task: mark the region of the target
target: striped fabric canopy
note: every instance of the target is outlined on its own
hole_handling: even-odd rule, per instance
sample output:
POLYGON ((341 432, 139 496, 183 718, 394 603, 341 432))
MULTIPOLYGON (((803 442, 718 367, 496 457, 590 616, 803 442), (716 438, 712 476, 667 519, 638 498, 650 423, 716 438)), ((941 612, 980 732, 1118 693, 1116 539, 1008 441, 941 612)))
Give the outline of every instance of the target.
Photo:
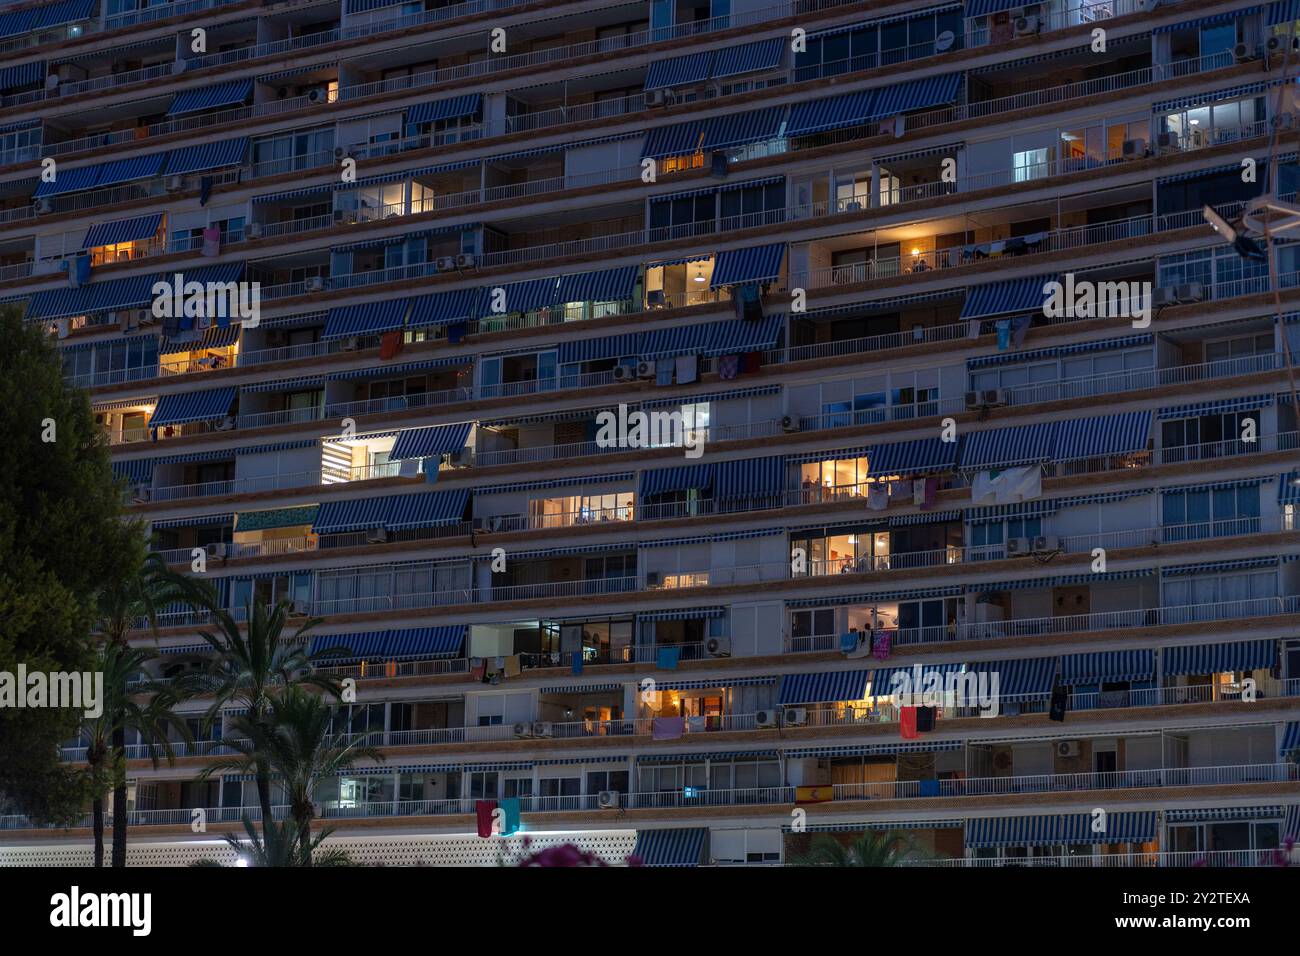
POLYGON ((1007 280, 973 287, 968 290, 959 319, 965 320, 1018 313, 1041 312, 1048 295, 1044 288, 1047 283, 1060 280, 1056 275, 1007 280))
POLYGON ((700 490, 712 488, 715 480, 715 468, 713 463, 703 463, 642 471, 640 478, 638 497, 644 497, 691 489, 700 490))
POLYGON ((1087 813, 1003 818, 982 818, 969 820, 965 833, 965 845, 970 848, 986 848, 1012 846, 1035 846, 1066 844, 1139 843, 1156 839, 1156 813, 1148 811, 1106 813, 1104 830, 1093 832, 1093 816, 1087 813))
POLYGON ((1108 416, 1024 425, 978 432, 967 437, 962 444, 960 460, 962 469, 970 470, 1031 464, 1048 460, 1069 460, 1116 455, 1145 450, 1151 427, 1151 412, 1141 411, 1108 416))
POLYGON ((782 38, 777 37, 725 48, 717 52, 712 73, 713 78, 721 78, 777 68, 780 64, 786 41, 782 38))
POLYGON ((777 138, 781 133, 781 125, 785 117, 786 109, 782 105, 744 113, 713 117, 702 122, 701 150, 720 149, 768 141, 777 138))
POLYGON ((1068 685, 1092 684, 1113 681, 1143 681, 1152 679, 1155 671, 1154 651, 1148 649, 1089 653, 1069 655, 1062 658, 1062 683, 1068 685))
POLYGON ((608 270, 560 276, 557 300, 562 303, 579 302, 624 302, 632 299, 639 271, 635 265, 608 270))
POLYGON ((162 220, 162 213, 98 224, 91 227, 83 239, 81 247, 85 249, 152 238, 157 234, 162 220))
POLYGON ((41 83, 44 79, 46 71, 46 63, 39 61, 35 61, 24 64, 0 68, 0 91, 11 90, 34 84, 41 83))
MULTIPOLYGON (((896 675, 906 674, 912 682, 912 693, 921 693, 924 689, 924 684, 917 686, 914 681, 915 671, 913 666, 903 665, 894 667, 883 667, 870 672, 870 692, 873 697, 880 697, 892 695, 896 675)), ((958 674, 966 669, 965 663, 921 664, 921 678, 922 682, 932 679, 929 675, 936 675, 942 680, 950 674, 958 674)))
POLYGON ((1275 569, 1278 565, 1278 556, 1263 557, 1173 566, 1162 568, 1162 576, 1166 578, 1173 577, 1220 573, 1268 567, 1275 569))
POLYGON ((421 124, 476 115, 481 110, 481 93, 473 93, 416 105, 408 108, 406 120, 407 124, 421 124))
POLYGON ((241 79, 217 84, 202 88, 184 91, 176 95, 167 111, 167 115, 172 116, 244 103, 253 94, 253 79, 241 79))
MULTIPOLYGON (((1279 756, 1285 760, 1293 754, 1300 750, 1300 722, 1293 721, 1287 723, 1284 727, 1279 747, 1279 756)), ((1300 836, 1300 832, 1295 835, 1300 836)))
POLYGON ((165 171, 166 175, 177 175, 205 171, 222 167, 242 164, 249 142, 248 138, 240 138, 214 143, 210 143, 173 150, 168 155, 165 171))
POLYGON ((389 499, 385 497, 375 497, 338 501, 323 502, 312 526, 313 532, 317 534, 328 534, 361 531, 385 527, 389 511, 389 499))
POLYGON ((977 470, 997 466, 1006 466, 1030 464, 1046 461, 1054 457, 1055 423, 1034 423, 982 431, 966 436, 962 443, 960 459, 962 468, 966 470, 977 470))
POLYGON ((525 280, 494 287, 485 287, 482 291, 482 307, 484 316, 491 314, 502 315, 514 313, 524 313, 552 307, 557 303, 557 277, 525 280), (498 310, 494 307, 499 304, 504 307, 498 310), (500 289, 502 294, 497 294, 496 289, 500 289))
POLYGON ((1258 12, 1263 8, 1261 4, 1235 10, 1212 14, 1178 23, 1159 25, 1152 29, 1152 34, 1159 34, 1189 30, 1198 29, 1204 26, 1228 22, 1240 17, 1246 17, 1258 12))
POLYGON ((681 608, 652 611, 638 612, 636 616, 638 621, 668 621, 709 619, 725 617, 727 609, 723 607, 698 607, 696 608, 681 608))
POLYGON ((228 387, 187 393, 162 396, 148 424, 151 429, 222 418, 228 414, 236 396, 236 388, 228 387))
POLYGON ((319 505, 308 505, 239 513, 236 518, 236 530, 243 532, 275 529, 288 527, 311 526, 314 522, 319 510, 319 505))
POLYGON ((37 198, 101 188, 141 179, 152 178, 160 175, 167 154, 162 152, 62 171, 54 181, 41 182, 33 193, 33 198, 37 198))
POLYGON ((148 484, 152 482, 155 463, 153 459, 144 458, 123 461, 114 461, 111 466, 115 478, 124 479, 132 484, 148 484))
POLYGON ((644 866, 672 867, 694 867, 703 864, 709 832, 707 827, 702 828, 638 830, 633 855, 639 858, 644 866))
POLYGON ((656 61, 650 64, 645 80, 644 89, 650 90, 694 84, 708 79, 713 65, 714 51, 709 50, 656 61))
POLYGON ((1265 394, 1161 408, 1157 416, 1161 419, 1178 419, 1259 409, 1272 406, 1275 398, 1269 394, 1265 394))
POLYGON ((1004 352, 967 359, 967 368, 971 370, 1004 364, 1021 363, 1097 351, 1124 349, 1144 345, 1150 345, 1153 341, 1153 335, 1147 333, 1143 334, 1026 351, 1004 352))
POLYGON ((786 135, 792 137, 865 124, 875 117, 874 107, 877 97, 877 91, 865 90, 794 104, 786 126, 786 135))
POLYGON ((717 462, 714 487, 716 497, 724 499, 761 495, 771 495, 783 493, 785 486, 785 458, 778 456, 770 457, 723 461, 717 462))
POLYGON ((61 0, 63 1, 28 9, 33 15, 31 29, 41 30, 80 20, 90 19, 95 16, 95 0, 61 0))
POLYGON ((1018 9, 1024 5, 1017 0, 967 0, 965 7, 965 17, 970 18, 981 17, 1013 9, 1018 9))
POLYGON ((187 527, 217 526, 232 525, 235 518, 234 513, 222 513, 212 515, 196 516, 156 521, 152 521, 150 525, 153 530, 187 527))
POLYGON ((971 662, 967 667, 967 672, 997 674, 999 679, 998 692, 1001 697, 1014 696, 1050 696, 1056 669, 1056 658, 1027 659, 971 662))
POLYGON ((1300 0, 1276 0, 1267 6, 1266 20, 1267 26, 1275 26, 1300 20, 1300 0))
POLYGON ((471 288, 437 292, 419 297, 414 300, 408 325, 412 328, 422 328, 468 321, 479 316, 481 290, 477 288, 471 288))
POLYGON ((797 705, 841 701, 855 701, 865 699, 872 671, 858 670, 846 671, 840 670, 802 674, 784 675, 781 679, 778 701, 779 706, 797 705))
POLYGON ((721 252, 716 257, 710 288, 715 289, 746 283, 763 283, 773 281, 779 277, 786 247, 784 242, 721 252))
POLYGON ((375 335, 401 328, 404 324, 410 300, 404 298, 343 307, 330 310, 322 338, 330 340, 367 335, 375 335))
POLYGON ((700 354, 708 350, 713 338, 713 327, 702 322, 671 328, 652 328, 642 334, 641 353, 644 358, 659 357, 668 357, 685 354, 700 354))
POLYGON ((904 477, 952 470, 956 465, 958 442, 945 442, 938 438, 927 438, 879 445, 872 449, 869 456, 869 476, 874 477, 898 475, 904 477))
POLYGON ((1173 99, 1155 102, 1152 106, 1152 111, 1158 113, 1192 108, 1211 103, 1261 94, 1267 90, 1269 84, 1263 81, 1220 90, 1203 92, 1173 99))
POLYGON ((1279 504, 1300 504, 1300 471, 1293 471, 1279 476, 1279 487, 1278 498, 1279 504))
POLYGON ((389 455, 389 459, 398 461, 408 459, 433 457, 458 452, 464 448, 473 425, 468 422, 406 430, 399 433, 396 441, 389 455))
POLYGON ((1277 663, 1277 641, 1270 639, 1231 643, 1192 645, 1165 648, 1163 652, 1163 673, 1168 676, 1233 672, 1248 672, 1256 669, 1271 668, 1277 663))
POLYGON ((464 624, 402 629, 390 629, 381 631, 314 636, 309 640, 308 653, 312 659, 322 658, 328 662, 374 658, 381 658, 386 660, 461 657, 467 628, 464 624))
POLYGON ((323 503, 313 525, 313 532, 319 534, 342 533, 383 528, 392 531, 414 528, 432 527, 461 521, 468 502, 469 489, 431 491, 323 503))
POLYGON ((559 343, 557 350, 557 363, 564 365, 641 355, 642 334, 636 332, 597 338, 577 340, 566 340, 559 343))
POLYGON ((323 375, 313 375, 255 383, 241 386, 241 393, 284 392, 320 389, 324 387, 325 380, 323 375))
POLYGON ((894 741, 889 743, 788 749, 782 752, 787 759, 796 759, 808 757, 827 758, 865 756, 889 756, 898 754, 915 753, 949 752, 963 749, 965 741, 925 741, 894 741))

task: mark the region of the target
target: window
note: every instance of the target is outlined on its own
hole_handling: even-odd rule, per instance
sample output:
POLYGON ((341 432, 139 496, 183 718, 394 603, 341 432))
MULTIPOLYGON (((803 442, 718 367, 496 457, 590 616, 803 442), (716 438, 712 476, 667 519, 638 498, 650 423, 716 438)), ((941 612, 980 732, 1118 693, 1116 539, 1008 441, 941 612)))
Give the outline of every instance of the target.
POLYGON ((1049 175, 1048 162, 1048 148, 1040 148, 1014 153, 1013 160, 1014 181, 1018 183, 1045 177, 1049 175))
POLYGON ((1258 532, 1260 511, 1259 485, 1211 490, 1166 491, 1162 499, 1162 523, 1166 541, 1190 540, 1226 535, 1258 532))

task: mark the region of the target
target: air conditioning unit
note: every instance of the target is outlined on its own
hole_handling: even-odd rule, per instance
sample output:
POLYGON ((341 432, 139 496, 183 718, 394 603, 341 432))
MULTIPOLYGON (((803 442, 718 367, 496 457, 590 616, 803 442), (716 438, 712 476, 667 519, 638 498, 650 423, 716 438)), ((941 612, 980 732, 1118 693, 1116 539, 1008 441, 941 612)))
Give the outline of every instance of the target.
POLYGON ((388 542, 388 533, 386 528, 373 528, 366 531, 366 540, 367 544, 384 543, 388 542))
POLYGON ((646 588, 657 588, 661 586, 661 576, 659 572, 652 572, 646 572, 645 583, 646 588))
POLYGON ((473 464, 473 452, 471 448, 462 448, 451 454, 450 458, 450 462, 453 466, 460 467, 467 467, 473 464))
POLYGON ((655 370, 654 363, 645 361, 640 361, 636 367, 636 374, 637 378, 648 379, 655 377, 655 370))
MULTIPOLYGON (((1281 51, 1285 42, 1283 38, 1277 35, 1269 37, 1266 43, 1267 50, 1271 53, 1281 51)), ((1300 51, 1300 37, 1292 38, 1292 51, 1300 51)))
POLYGON ((800 424, 799 419, 789 415, 781 417, 780 426, 783 432, 792 433, 800 431, 800 424))
POLYGON ((536 738, 549 738, 553 737, 553 727, 551 722, 543 721, 534 721, 532 724, 532 736, 536 738))
POLYGON ((670 90, 660 88, 648 91, 646 95, 646 102, 648 106, 655 107, 662 107, 668 104, 670 97, 670 90))
POLYGON ((1033 551, 1038 554, 1053 553, 1059 552, 1061 549, 1059 537, 1054 535, 1038 535, 1033 540, 1033 551))
POLYGON ((341 341, 340 346, 341 351, 356 351, 360 346, 360 339, 354 336, 345 339, 341 341))
POLYGON ((167 177, 165 185, 166 191, 171 192, 178 192, 184 190, 184 179, 183 175, 172 175, 167 177))
POLYGON ((1161 152, 1178 148, 1180 143, 1179 133, 1170 132, 1162 132, 1157 135, 1157 149, 1161 152))
POLYGON ((227 415, 215 427, 215 431, 227 431, 235 429, 236 425, 236 421, 234 417, 227 415))
POLYGON ((327 94, 325 90, 320 88, 312 88, 307 94, 307 98, 310 103, 316 104, 326 102, 327 98, 327 94))
POLYGON ((629 366, 620 364, 614 367, 612 374, 614 381, 623 382, 633 381, 636 379, 635 370, 629 366))
POLYGON ((305 290, 310 293, 323 291, 325 287, 324 277, 318 276, 311 276, 306 278, 304 285, 305 290))
POLYGON ((1007 405, 1006 393, 1002 389, 968 390, 964 397, 964 405, 969 410, 982 409, 1000 407, 1007 405))
POLYGON ((224 542, 216 542, 205 545, 206 557, 216 559, 225 559, 227 556, 227 544, 224 542))
POLYGON ((597 795, 597 804, 599 809, 618 809, 620 805, 620 800, 621 794, 617 791, 600 791, 597 795))
POLYGON ((1078 756, 1080 752, 1080 743, 1075 739, 1070 741, 1061 741, 1057 743, 1056 753, 1060 757, 1071 757, 1078 756))
POLYGON ((307 601, 292 601, 289 606, 289 614, 292 616, 307 616, 310 612, 310 607, 307 601))
POLYGON ((351 148, 343 146, 336 146, 333 151, 333 154, 336 161, 341 161, 345 159, 352 158, 351 148))
POLYGON ((1134 139, 1130 140, 1124 140, 1122 148, 1122 158, 1128 160, 1134 160, 1144 158, 1147 153, 1147 142, 1143 139, 1134 139))
POLYGON ((708 654, 712 657, 731 657, 731 641, 729 637, 712 637, 707 640, 705 644, 705 648, 708 654))
POLYGON ((435 259, 435 265, 438 272, 449 272, 456 269, 456 260, 454 257, 446 256, 435 259))
POLYGON ((461 253, 456 258, 456 268, 463 271, 475 269, 477 265, 477 261, 475 255, 470 253, 461 253))
POLYGON ((532 723, 526 722, 515 722, 512 729, 514 737, 519 738, 528 738, 532 737, 532 723))
POLYGON ((789 707, 784 710, 782 717, 782 723, 786 726, 803 726, 807 724, 808 720, 808 713, 806 708, 798 707, 789 707))
POLYGON ((139 318, 137 310, 126 310, 118 313, 119 329, 124 332, 128 332, 139 328, 139 318))
POLYGON ((1158 308, 1177 304, 1176 291, 1175 287, 1164 286, 1153 289, 1152 302, 1153 306, 1158 308))
POLYGON ((1283 112, 1276 115, 1270 119, 1271 126, 1275 129, 1290 130, 1295 128, 1296 124, 1296 115, 1291 112, 1283 112))
POLYGON ((143 326, 153 325, 157 320, 151 309, 138 309, 136 312, 138 325, 143 326))
POLYGON ((348 210, 335 210, 333 217, 335 223, 338 224, 350 225, 357 224, 359 220, 358 210, 350 209, 348 210))
POLYGON ((1176 299, 1180 304, 1193 303, 1202 301, 1205 295, 1205 290, 1203 285, 1198 282, 1190 282, 1177 285, 1175 288, 1175 295, 1176 299))
POLYGON ((136 503, 148 502, 151 498, 151 489, 148 484, 138 483, 131 486, 129 493, 133 502, 136 503))
POLYGON ((506 517, 502 515, 494 515, 486 518, 486 527, 489 532, 501 532, 506 530, 506 517))
POLYGON ((1146 12, 1152 11, 1158 8, 1163 1, 1164 0, 1138 0, 1137 5, 1139 10, 1146 12))
POLYGON ((36 198, 33 203, 33 210, 36 215, 47 214, 53 212, 53 206, 49 199, 43 198, 36 198))
POLYGON ((755 723, 757 728, 773 728, 778 726, 779 718, 777 711, 773 710, 758 710, 755 715, 755 723))
POLYGON ((1029 538, 1023 537, 1014 537, 1007 540, 1006 550, 1008 557, 1019 557, 1029 555, 1032 551, 1032 542, 1029 538))
POLYGON ((1042 20, 1037 16, 1018 16, 1014 22, 1014 32, 1016 36, 1038 35, 1042 29, 1042 20))
POLYGON ((244 233, 246 238, 251 239, 258 239, 262 237, 263 233, 263 228, 261 223, 248 223, 245 227, 244 233))
POLYGON ((1256 48, 1251 46, 1244 42, 1238 42, 1233 49, 1233 53, 1234 61, 1238 63, 1246 62, 1255 59, 1257 56, 1256 48))

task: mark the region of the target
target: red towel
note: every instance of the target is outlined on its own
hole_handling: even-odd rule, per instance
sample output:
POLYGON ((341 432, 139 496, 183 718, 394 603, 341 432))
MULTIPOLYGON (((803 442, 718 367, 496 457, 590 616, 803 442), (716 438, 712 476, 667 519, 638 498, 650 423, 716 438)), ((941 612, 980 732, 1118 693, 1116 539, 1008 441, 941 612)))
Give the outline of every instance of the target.
POLYGON ((743 357, 743 372, 746 374, 751 374, 758 371, 761 367, 762 363, 762 353, 757 351, 747 352, 743 357))
POLYGON ((493 833, 493 814, 497 806, 497 800, 476 800, 477 833, 479 837, 486 838, 491 837, 493 833))
POLYGON ((903 739, 915 739, 919 737, 917 726, 917 708, 913 706, 907 706, 900 709, 900 725, 901 735, 903 739))
POLYGON ((402 350, 404 343, 403 333, 400 331, 391 331, 384 334, 381 339, 380 356, 381 361, 390 359, 396 355, 402 350))

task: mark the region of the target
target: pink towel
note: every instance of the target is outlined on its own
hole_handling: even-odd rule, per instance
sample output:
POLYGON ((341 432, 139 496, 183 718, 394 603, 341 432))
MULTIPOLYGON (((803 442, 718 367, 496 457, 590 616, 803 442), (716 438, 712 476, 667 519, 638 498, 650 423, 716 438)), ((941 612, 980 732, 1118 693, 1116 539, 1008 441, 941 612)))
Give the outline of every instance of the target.
POLYGON ((205 228, 202 233, 202 255, 206 257, 214 257, 219 255, 220 251, 220 230, 218 226, 213 225, 205 228))
POLYGON ((657 717, 652 720, 652 740, 673 740, 681 738, 684 734, 685 728, 685 720, 681 717, 657 717))

